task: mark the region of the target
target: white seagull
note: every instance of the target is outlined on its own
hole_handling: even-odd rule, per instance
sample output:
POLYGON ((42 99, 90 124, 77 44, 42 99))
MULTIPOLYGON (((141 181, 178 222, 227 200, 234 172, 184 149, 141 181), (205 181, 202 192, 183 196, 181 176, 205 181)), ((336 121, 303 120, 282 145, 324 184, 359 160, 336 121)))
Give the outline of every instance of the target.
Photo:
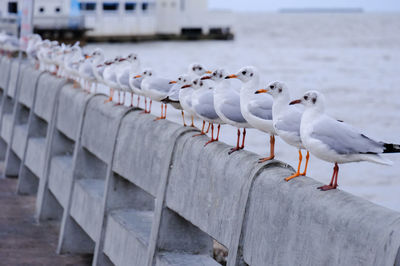
POLYGON ((323 95, 316 91, 309 91, 300 99, 292 101, 290 104, 302 104, 306 107, 301 119, 300 134, 304 147, 317 157, 321 159, 335 164, 331 181, 329 185, 322 186, 318 188, 324 191, 338 188, 337 181, 339 168, 338 164, 354 162, 367 161, 382 164, 390 165, 392 163, 379 155, 380 153, 400 153, 400 145, 396 144, 390 144, 376 141, 366 136, 359 130, 343 122, 334 119, 325 113, 325 99, 323 95))
POLYGON ((305 149, 300 138, 300 125, 303 111, 296 107, 298 106, 290 105, 290 95, 289 90, 285 84, 280 82, 273 82, 265 89, 258 90, 255 94, 264 93, 269 93, 273 98, 273 104, 272 108, 273 116, 273 125, 277 135, 283 139, 288 144, 297 148, 299 153, 299 161, 296 173, 284 179, 287 181, 299 176, 305 176, 309 160, 309 153, 307 150, 305 168, 303 173, 300 173, 300 169, 302 160, 302 154, 301 150, 305 149))
MULTIPOLYGON (((193 88, 190 86, 185 86, 185 88, 181 90, 179 90, 179 100, 184 111, 190 114, 191 116, 191 127, 195 127, 194 122, 195 111, 192 108, 192 98, 193 88)), ((200 77, 203 75, 207 73, 211 73, 212 72, 206 70, 201 64, 195 63, 189 66, 187 75, 188 75, 191 80, 191 81, 196 78, 200 77)), ((186 125, 185 122, 184 125, 186 125)))
POLYGON ((167 105, 160 101, 165 99, 169 93, 171 88, 174 85, 170 83, 170 79, 155 76, 152 70, 145 70, 142 75, 137 75, 136 78, 143 76, 144 77, 141 84, 141 89, 145 96, 150 97, 150 108, 148 112, 152 111, 151 110, 151 106, 152 100, 156 101, 161 102, 161 113, 160 117, 157 117, 156 120, 162 119, 166 119, 167 105), (164 110, 165 107, 165 112, 164 110))
POLYGON ((273 101, 271 96, 266 94, 260 97, 254 97, 254 93, 259 89, 259 75, 258 70, 254 67, 250 66, 240 69, 238 73, 227 77, 228 78, 237 78, 243 82, 240 92, 240 98, 241 112, 248 123, 253 127, 270 135, 270 155, 265 158, 261 158, 258 163, 261 163, 272 159, 276 156, 274 154, 275 138, 276 133, 273 126, 272 115, 272 103, 273 101))
POLYGON ((237 144, 235 148, 232 148, 229 154, 244 148, 244 144, 246 133, 246 128, 250 127, 246 120, 243 116, 241 112, 240 103, 240 95, 238 91, 232 86, 232 82, 226 79, 227 75, 226 71, 222 69, 217 69, 209 76, 203 77, 203 79, 210 79, 215 82, 214 97, 214 103, 216 112, 220 118, 224 123, 229 124, 237 128, 237 144), (243 128, 243 135, 242 144, 240 147, 240 128, 243 128))
POLYGON ((139 73, 140 71, 140 61, 136 53, 132 53, 127 56, 124 66, 123 64, 117 72, 117 81, 119 85, 123 92, 123 105, 125 102, 125 93, 127 92, 131 92, 131 106, 133 106, 133 91, 129 85, 129 81, 130 77, 135 75, 139 73))
POLYGON ((218 141, 219 137, 220 130, 220 126, 223 122, 219 117, 215 110, 214 99, 214 93, 213 82, 205 80, 201 80, 200 78, 195 78, 192 82, 191 86, 193 87, 194 91, 192 95, 192 103, 193 109, 198 117, 203 118, 203 124, 201 132, 199 135, 205 135, 204 129, 206 120, 211 125, 211 140, 206 143, 205 146, 213 142, 218 141), (216 138, 214 140, 214 124, 218 124, 218 129, 216 138))

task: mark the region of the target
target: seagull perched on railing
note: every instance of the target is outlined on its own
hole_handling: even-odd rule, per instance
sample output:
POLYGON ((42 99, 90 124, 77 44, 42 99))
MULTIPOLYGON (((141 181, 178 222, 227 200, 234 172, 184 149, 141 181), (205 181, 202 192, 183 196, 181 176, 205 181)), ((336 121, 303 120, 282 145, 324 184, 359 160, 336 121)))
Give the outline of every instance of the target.
POLYGON ((152 70, 145 70, 141 75, 135 76, 138 78, 143 75, 143 80, 141 84, 141 89, 144 95, 150 98, 150 108, 148 112, 152 111, 151 110, 151 106, 152 100, 156 101, 161 102, 161 114, 159 118, 158 116, 155 120, 166 119, 167 105, 160 101, 166 98, 170 91, 173 86, 174 85, 170 83, 170 79, 156 76, 152 70))
POLYGON ((290 95, 289 90, 286 85, 280 82, 272 82, 266 89, 262 89, 255 92, 256 94, 263 93, 269 93, 273 98, 273 104, 272 108, 273 116, 273 125, 276 133, 288 144, 297 148, 299 153, 299 161, 296 173, 284 179, 287 181, 299 176, 304 176, 306 175, 309 158, 309 150, 307 152, 304 172, 300 173, 300 169, 302 160, 302 154, 301 150, 305 149, 300 137, 300 126, 302 114, 302 110, 298 109, 297 106, 289 105, 290 101, 290 95))
POLYGON ((121 66, 117 72, 117 81, 119 86, 123 92, 123 105, 125 102, 125 96, 126 92, 131 92, 131 106, 133 106, 132 101, 133 103, 133 89, 132 91, 129 84, 129 80, 130 76, 133 76, 139 74, 140 70, 140 61, 138 55, 134 53, 130 53, 126 58, 126 61, 121 66))
POLYGON ((219 141, 220 125, 224 122, 220 118, 216 112, 214 101, 214 83, 207 80, 201 80, 201 78, 197 78, 192 81, 193 82, 189 85, 193 87, 194 91, 192 95, 192 103, 193 109, 198 117, 203 118, 203 124, 202 129, 200 135, 204 134, 205 120, 211 125, 211 140, 206 143, 205 146, 215 141, 219 141), (214 124, 218 124, 218 129, 216 138, 214 140, 214 124))
POLYGON ((290 104, 303 104, 305 109, 301 119, 300 132, 301 140, 305 148, 318 158, 335 164, 330 184, 318 188, 324 191, 334 189, 338 186, 337 182, 339 169, 339 164, 354 162, 367 161, 382 164, 390 165, 392 163, 379 155, 383 153, 400 153, 400 145, 396 144, 392 144, 376 141, 368 137, 359 130, 343 122, 334 119, 325 113, 325 97, 320 93, 316 91, 309 91, 300 99, 292 101, 290 104))
POLYGON ((270 154, 268 157, 259 159, 260 163, 273 159, 275 157, 274 150, 276 133, 273 126, 272 115, 272 97, 269 95, 265 95, 258 97, 254 97, 254 93, 259 89, 259 75, 258 70, 254 67, 250 66, 242 68, 237 74, 229 76, 231 78, 237 78, 243 82, 240 92, 240 103, 242 115, 251 126, 270 135, 270 154))
MULTIPOLYGON (((190 114, 191 118, 191 127, 195 127, 194 124, 194 119, 195 113, 193 109, 192 108, 192 98, 193 88, 191 87, 185 87, 184 90, 180 90, 179 93, 179 100, 184 112, 190 114)), ((194 63, 190 65, 189 66, 187 74, 191 80, 191 81, 196 78, 200 77, 205 74, 207 73, 211 73, 212 72, 206 70, 203 65, 196 63, 194 63)), ((182 113, 183 120, 185 120, 184 117, 184 113, 182 113)), ((186 125, 185 121, 183 125, 186 125)))

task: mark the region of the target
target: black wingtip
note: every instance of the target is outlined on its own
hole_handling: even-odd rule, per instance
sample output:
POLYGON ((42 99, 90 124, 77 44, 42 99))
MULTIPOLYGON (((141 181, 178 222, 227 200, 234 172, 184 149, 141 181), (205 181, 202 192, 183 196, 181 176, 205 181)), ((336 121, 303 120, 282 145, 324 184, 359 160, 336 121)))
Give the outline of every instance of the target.
POLYGON ((400 153, 400 146, 399 144, 395 144, 385 143, 384 145, 384 149, 383 153, 400 153))

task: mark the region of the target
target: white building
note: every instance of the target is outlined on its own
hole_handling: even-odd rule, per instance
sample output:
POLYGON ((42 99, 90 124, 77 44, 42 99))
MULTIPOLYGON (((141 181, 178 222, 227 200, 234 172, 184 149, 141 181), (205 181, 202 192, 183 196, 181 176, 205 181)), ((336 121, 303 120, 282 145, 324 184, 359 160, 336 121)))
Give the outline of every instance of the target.
MULTIPOLYGON (((52 28, 73 27, 82 25, 90 30, 86 33, 90 37, 116 37, 166 35, 197 34, 203 34, 216 33, 230 28, 231 24, 229 13, 223 12, 218 12, 218 15, 208 11, 208 0, 35 0, 34 11, 34 20, 35 28, 52 28)), ((20 0, 0 0, 0 15, 5 16, 16 16, 19 11, 20 0)))

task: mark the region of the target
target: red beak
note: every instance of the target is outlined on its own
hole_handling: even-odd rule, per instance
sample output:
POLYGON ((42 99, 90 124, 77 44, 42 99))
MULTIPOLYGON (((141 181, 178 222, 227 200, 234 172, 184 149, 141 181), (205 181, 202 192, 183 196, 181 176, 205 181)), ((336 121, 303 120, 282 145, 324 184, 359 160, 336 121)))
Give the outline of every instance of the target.
POLYGON ((296 99, 298 100, 294 100, 289 103, 289 105, 300 104, 302 102, 301 99, 296 99))
POLYGON ((200 79, 202 80, 211 79, 211 76, 204 76, 200 79))

